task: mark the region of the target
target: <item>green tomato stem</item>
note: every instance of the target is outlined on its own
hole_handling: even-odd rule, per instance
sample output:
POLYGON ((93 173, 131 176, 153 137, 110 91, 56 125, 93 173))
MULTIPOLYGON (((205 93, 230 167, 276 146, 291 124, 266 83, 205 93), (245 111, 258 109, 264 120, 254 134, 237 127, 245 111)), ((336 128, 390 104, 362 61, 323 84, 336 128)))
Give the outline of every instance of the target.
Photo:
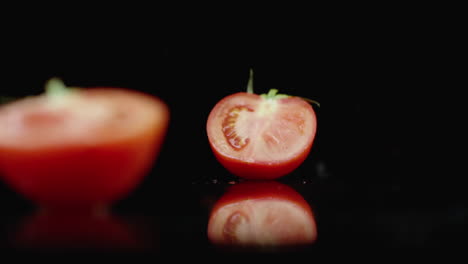
POLYGON ((61 79, 54 77, 47 81, 46 85, 45 86, 46 95, 52 97, 57 97, 62 96, 67 93, 68 93, 70 89, 67 88, 61 79))
POLYGON ((266 94, 261 94, 260 96, 265 99, 279 99, 291 97, 297 97, 302 99, 306 101, 319 107, 320 107, 320 103, 314 100, 307 98, 297 96, 293 96, 285 94, 278 94, 278 90, 276 89, 270 89, 268 93, 266 94))
POLYGON ((260 96, 265 99, 280 99, 290 97, 289 95, 283 94, 278 94, 278 90, 273 88, 272 89, 271 88, 267 94, 261 94, 260 96))
POLYGON ((267 97, 272 98, 274 98, 278 92, 278 90, 276 89, 270 89, 267 95, 267 97))
MULTIPOLYGON (((285 94, 278 94, 278 89, 273 88, 269 90, 267 94, 260 94, 261 97, 265 99, 280 99, 285 98, 292 97, 292 96, 285 94)), ((247 86, 247 93, 254 93, 253 86, 253 70, 251 67, 249 73, 249 78, 247 86)), ((320 107, 320 103, 314 100, 307 98, 297 96, 293 96, 298 97, 306 101, 319 107, 320 107)))
POLYGON ((247 93, 254 93, 253 86, 253 69, 251 68, 250 67, 249 78, 247 86, 247 93))
POLYGON ((306 101, 319 107, 320 107, 320 103, 319 102, 308 98, 300 97, 302 99, 306 101))

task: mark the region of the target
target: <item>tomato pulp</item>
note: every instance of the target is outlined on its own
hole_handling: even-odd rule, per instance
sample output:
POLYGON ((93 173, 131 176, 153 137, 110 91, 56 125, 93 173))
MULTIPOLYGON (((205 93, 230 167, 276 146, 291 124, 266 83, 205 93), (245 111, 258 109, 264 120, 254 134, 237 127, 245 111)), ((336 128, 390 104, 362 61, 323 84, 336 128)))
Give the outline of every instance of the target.
POLYGON ((253 181, 236 184, 229 188, 225 194, 216 202, 211 211, 207 232, 209 240, 217 245, 236 246, 294 246, 311 244, 316 240, 317 230, 313 214, 309 205, 299 193, 287 185, 272 181, 253 181))
MULTIPOLYGON (((106 205, 123 197, 136 187, 151 167, 159 152, 164 139, 169 119, 169 110, 165 103, 157 97, 123 88, 94 88, 90 89, 75 89, 62 92, 53 92, 26 98, 4 105, 0 107, 0 173, 5 181, 14 189, 28 198, 41 205, 51 207, 106 205)), ((47 86, 60 88, 56 80, 47 86)))
POLYGON ((306 158, 310 151, 315 137, 317 125, 316 116, 312 106, 303 98, 276 94, 276 90, 272 89, 268 94, 260 95, 244 92, 235 93, 224 98, 217 103, 209 114, 206 128, 209 142, 216 158, 226 169, 237 176, 249 179, 274 179, 285 175, 295 170, 306 158))

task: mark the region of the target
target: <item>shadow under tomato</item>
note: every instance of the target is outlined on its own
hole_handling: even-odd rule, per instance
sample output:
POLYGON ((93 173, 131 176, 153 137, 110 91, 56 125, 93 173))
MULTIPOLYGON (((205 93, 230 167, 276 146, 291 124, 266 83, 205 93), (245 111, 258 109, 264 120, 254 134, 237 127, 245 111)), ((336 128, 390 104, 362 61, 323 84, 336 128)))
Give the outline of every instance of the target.
POLYGON ((208 222, 207 235, 211 243, 225 249, 244 249, 248 250, 267 249, 276 250, 301 248, 313 244, 317 238, 317 229, 315 219, 310 206, 299 193, 287 185, 274 181, 246 181, 230 186, 227 190, 216 202, 212 208, 208 222))
POLYGON ((124 250, 135 251, 145 250, 151 248, 157 248, 157 243, 153 239, 148 236, 149 230, 149 226, 141 223, 141 221, 133 221, 112 215, 106 211, 52 211, 38 210, 33 214, 24 218, 19 225, 12 237, 10 243, 12 247, 25 250, 79 250, 102 251, 119 251, 124 250))

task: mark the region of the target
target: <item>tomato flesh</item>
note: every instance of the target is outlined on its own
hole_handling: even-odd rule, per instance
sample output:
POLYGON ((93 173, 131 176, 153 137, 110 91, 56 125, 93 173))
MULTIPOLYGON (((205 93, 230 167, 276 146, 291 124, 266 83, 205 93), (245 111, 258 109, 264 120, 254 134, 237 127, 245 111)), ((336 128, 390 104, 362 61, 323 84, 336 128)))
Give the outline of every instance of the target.
POLYGON ((241 246, 282 246, 303 245, 313 243, 317 236, 316 224, 310 207, 300 194, 288 186, 277 182, 244 182, 233 186, 216 202, 211 212, 208 225, 208 236, 211 242, 218 245, 241 246))
POLYGON ((114 88, 95 88, 76 91, 61 98, 48 98, 44 95, 28 98, 2 106, 0 112, 0 173, 5 181, 13 188, 38 204, 50 207, 87 206, 99 204, 108 204, 123 197, 136 187, 157 157, 168 125, 169 111, 166 105, 158 98, 130 90, 114 88))
POLYGON ((309 153, 316 133, 316 118, 315 113, 309 103, 298 97, 292 97, 277 99, 265 99, 258 95, 249 93, 237 93, 226 97, 216 104, 208 117, 207 126, 207 132, 210 145, 216 157, 224 167, 234 174, 244 178, 253 179, 273 179, 286 175, 298 167, 305 159, 309 153))

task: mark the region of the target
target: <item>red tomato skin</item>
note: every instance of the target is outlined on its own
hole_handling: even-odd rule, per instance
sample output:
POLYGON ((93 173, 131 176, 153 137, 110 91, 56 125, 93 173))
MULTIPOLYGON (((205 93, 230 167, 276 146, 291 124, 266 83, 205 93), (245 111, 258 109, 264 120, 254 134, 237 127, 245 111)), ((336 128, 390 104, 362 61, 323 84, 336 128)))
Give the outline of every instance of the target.
MULTIPOLYGON (((269 163, 263 162, 248 162, 224 155, 217 150, 215 146, 215 142, 210 139, 210 133, 208 131, 209 144, 212 151, 215 157, 221 165, 227 169, 231 173, 239 177, 250 180, 268 180, 277 179, 286 175, 292 172, 302 164, 308 156, 312 148, 315 137, 316 131, 314 130, 309 143, 304 149, 293 158, 285 161, 269 163)), ((261 100, 259 95, 244 92, 240 92, 225 97, 219 101, 210 114, 218 110, 219 106, 227 102, 233 98, 241 96, 244 97, 249 98, 249 100, 261 100)), ((309 109, 314 121, 313 125, 316 130, 317 125, 317 120, 315 112, 309 104, 309 109)), ((209 117, 207 124, 207 132, 210 126, 216 125, 213 119, 209 117)))
POLYGON ((98 203, 96 204, 105 204, 120 198, 131 190, 140 181, 151 162, 154 151, 151 147, 154 143, 139 139, 135 139, 124 143, 105 146, 97 146, 90 148, 70 148, 28 153, 20 151, 9 151, 6 157, 1 156, 3 170, 6 181, 21 193, 40 204, 55 205, 60 206, 60 204, 72 205, 98 203))
POLYGON ((312 145, 311 145, 294 158, 280 163, 261 163, 257 162, 253 163, 243 161, 226 156, 222 155, 218 152, 212 146, 212 149, 216 158, 227 170, 233 174, 245 179, 254 180, 270 180, 279 178, 292 172, 304 162, 310 152, 312 145))
MULTIPOLYGON (((0 147, 0 173, 5 181, 15 190, 29 199, 41 206, 50 208, 81 207, 107 205, 128 195, 142 180, 151 167, 158 154, 163 143, 169 118, 169 111, 166 105, 159 99, 154 97, 155 103, 164 106, 163 121, 159 123, 155 122, 149 127, 140 133, 127 137, 123 137, 112 141, 104 140, 102 144, 95 143, 91 146, 81 145, 68 145, 27 149, 0 147)), ((129 90, 130 93, 136 93, 129 90)))

